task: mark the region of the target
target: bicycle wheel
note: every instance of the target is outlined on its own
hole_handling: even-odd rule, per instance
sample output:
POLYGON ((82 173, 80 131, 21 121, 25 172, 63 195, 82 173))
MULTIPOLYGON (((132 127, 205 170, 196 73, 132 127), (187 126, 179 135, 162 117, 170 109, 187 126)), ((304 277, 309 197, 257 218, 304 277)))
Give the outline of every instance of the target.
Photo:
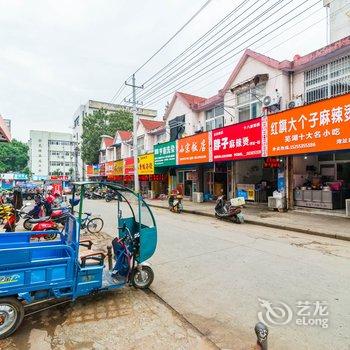
POLYGON ((99 233, 102 229, 104 225, 104 223, 102 219, 100 218, 93 218, 89 220, 86 226, 88 231, 88 232, 93 233, 99 233))

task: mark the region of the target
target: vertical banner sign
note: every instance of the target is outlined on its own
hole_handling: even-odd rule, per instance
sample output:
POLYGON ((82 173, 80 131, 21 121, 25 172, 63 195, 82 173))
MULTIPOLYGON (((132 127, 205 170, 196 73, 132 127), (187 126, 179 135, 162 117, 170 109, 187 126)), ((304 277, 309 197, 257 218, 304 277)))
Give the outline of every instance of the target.
POLYGON ((213 162, 255 158, 260 158, 262 155, 262 122, 261 117, 248 121, 218 129, 212 130, 213 154, 213 162))
POLYGON ((134 175, 134 159, 133 157, 129 157, 124 160, 124 175, 134 175))
POLYGON ((99 163, 99 174, 100 176, 104 176, 106 175, 105 168, 105 163, 101 163, 100 165, 99 163))
POLYGON ((119 160, 114 162, 114 171, 113 175, 118 176, 122 176, 124 173, 124 160, 119 160))
POLYGON ((311 153, 349 149, 350 147, 350 94, 344 95, 321 101, 268 116, 267 118, 268 136, 268 156, 274 156, 296 154, 311 153))
POLYGON ((93 165, 86 165, 86 174, 89 178, 90 177, 94 175, 93 165))
POLYGON ((206 132, 178 140, 178 164, 181 165, 187 164, 206 163, 212 161, 211 136, 211 132, 206 132))
POLYGON ((176 141, 171 141, 165 143, 154 145, 154 166, 157 167, 175 166, 176 164, 176 154, 177 152, 176 141))
POLYGON ((151 154, 147 154, 139 156, 138 159, 138 171, 139 175, 153 175, 154 173, 154 155, 152 152, 151 154))
POLYGON ((105 172, 106 176, 113 176, 114 174, 114 162, 112 161, 105 163, 105 172))
POLYGON ((98 176, 100 173, 100 165, 98 164, 94 165, 93 166, 93 176, 98 176))

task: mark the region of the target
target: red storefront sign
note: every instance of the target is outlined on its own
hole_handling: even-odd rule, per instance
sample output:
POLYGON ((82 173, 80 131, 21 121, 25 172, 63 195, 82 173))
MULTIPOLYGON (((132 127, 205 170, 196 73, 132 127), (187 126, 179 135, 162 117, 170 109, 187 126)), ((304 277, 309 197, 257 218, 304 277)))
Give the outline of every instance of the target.
POLYGON ((262 118, 257 118, 255 119, 218 129, 212 131, 213 153, 213 161, 223 161, 244 159, 257 158, 262 157, 262 118))
POLYGON ((112 161, 105 163, 105 172, 106 176, 110 176, 114 175, 114 162, 112 161))
POLYGON ((133 175, 134 173, 134 159, 133 157, 129 157, 124 160, 124 175, 133 175))

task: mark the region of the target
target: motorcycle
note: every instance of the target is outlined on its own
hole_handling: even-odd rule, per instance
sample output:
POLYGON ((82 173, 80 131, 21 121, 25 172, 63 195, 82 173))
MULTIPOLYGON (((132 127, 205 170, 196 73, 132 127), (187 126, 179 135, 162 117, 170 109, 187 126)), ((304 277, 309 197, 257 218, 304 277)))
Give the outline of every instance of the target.
POLYGON ((174 193, 170 194, 168 202, 169 206, 169 210, 176 213, 181 213, 183 210, 183 206, 182 202, 183 196, 178 193, 174 193))
POLYGON ((105 196, 105 201, 108 202, 112 201, 113 200, 118 200, 118 197, 116 193, 111 191, 108 191, 105 196))
POLYGON ((232 205, 231 201, 226 201, 225 202, 223 194, 217 198, 217 199, 215 207, 215 216, 220 219, 225 219, 223 218, 229 219, 238 224, 240 224, 244 223, 244 217, 241 211, 240 207, 239 207, 232 205))
POLYGON ((58 223, 54 221, 48 217, 43 217, 36 219, 32 219, 28 222, 33 225, 31 231, 34 232, 51 231, 55 231, 52 233, 45 233, 33 234, 30 238, 35 238, 39 240, 43 238, 46 240, 53 240, 57 237, 58 223))

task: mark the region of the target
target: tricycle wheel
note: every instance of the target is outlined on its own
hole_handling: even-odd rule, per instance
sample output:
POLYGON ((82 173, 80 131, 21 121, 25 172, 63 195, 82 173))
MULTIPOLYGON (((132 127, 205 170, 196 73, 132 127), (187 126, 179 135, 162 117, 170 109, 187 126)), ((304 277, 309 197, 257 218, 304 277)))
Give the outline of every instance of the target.
POLYGON ((151 267, 147 266, 141 266, 143 267, 136 268, 133 273, 132 276, 131 282, 134 287, 140 289, 147 289, 152 283, 154 279, 154 273, 151 267))
POLYGON ((0 339, 4 339, 14 333, 21 323, 23 319, 24 315, 24 308, 22 304, 15 298, 2 298, 0 301, 0 339))
POLYGON ((32 224, 30 222, 30 218, 26 218, 28 219, 25 219, 23 223, 23 228, 24 226, 25 230, 31 231, 32 227, 32 224))

